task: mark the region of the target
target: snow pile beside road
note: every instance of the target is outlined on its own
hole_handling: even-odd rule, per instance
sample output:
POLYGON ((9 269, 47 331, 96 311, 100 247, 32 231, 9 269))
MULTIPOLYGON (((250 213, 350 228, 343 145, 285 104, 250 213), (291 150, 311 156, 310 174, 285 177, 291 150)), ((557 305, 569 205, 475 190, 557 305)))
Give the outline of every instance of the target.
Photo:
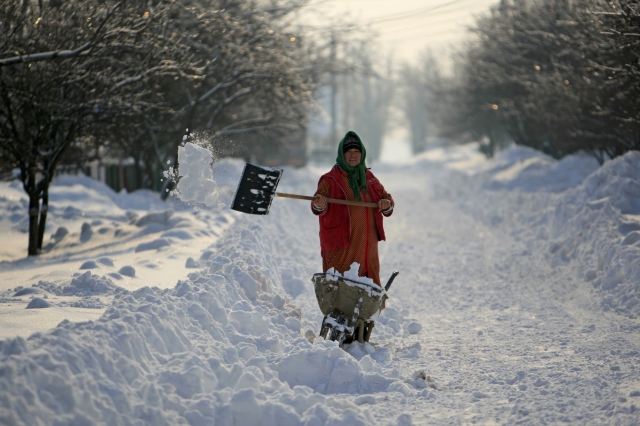
POLYGON ((487 160, 485 156, 479 152, 475 143, 460 146, 434 149, 423 153, 415 157, 412 167, 418 169, 427 169, 435 167, 444 167, 449 170, 460 172, 466 176, 482 180, 482 188, 493 190, 519 190, 525 192, 549 192, 558 193, 577 186, 588 176, 599 168, 599 164, 593 157, 583 153, 574 154, 557 160, 529 147, 512 145, 497 153, 491 160, 487 160))
POLYGON ((631 152, 597 167, 596 161, 582 154, 568 156, 558 162, 527 148, 513 147, 501 153, 468 182, 466 205, 478 214, 491 213, 484 221, 498 227, 514 227, 510 234, 525 242, 532 254, 541 254, 546 257, 552 267, 567 265, 574 269, 578 278, 591 284, 598 295, 597 302, 605 311, 611 310, 630 317, 638 317, 640 313, 640 201, 640 152, 631 152), (502 210, 490 209, 490 205, 503 205, 502 210), (533 193, 526 196, 521 191, 533 193), (505 192, 504 189, 520 191, 505 192))
POLYGON ((527 147, 518 146, 514 145, 499 153, 491 163, 490 177, 484 185, 489 189, 517 189, 527 192, 545 191, 554 192, 561 192, 579 185, 588 176, 599 168, 599 163, 591 156, 582 153, 568 156, 558 161, 544 154, 527 147))
POLYGON ((527 255, 544 256, 552 267, 568 266, 573 269, 577 278, 590 285, 597 295, 595 301, 601 308, 634 318, 640 316, 640 197, 640 152, 630 152, 599 167, 595 160, 583 154, 568 156, 559 161, 526 147, 512 146, 499 153, 491 161, 481 161, 469 151, 469 146, 450 148, 453 153, 446 159, 446 151, 422 154, 421 161, 414 166, 425 169, 443 167, 445 171, 435 186, 439 195, 455 200, 465 209, 491 226, 510 229, 510 234, 527 245, 527 255), (461 161, 469 166, 462 174, 457 166, 461 161))
MULTIPOLYGON (((142 212, 170 209, 183 212, 191 208, 172 199, 164 203, 157 194, 148 190, 138 190, 133 193, 128 193, 124 190, 117 193, 103 183, 82 175, 62 175, 55 178, 49 190, 49 201, 47 221, 47 230, 55 231, 45 237, 43 248, 45 252, 51 250, 56 244, 65 245, 76 232, 81 234, 78 241, 72 243, 83 244, 92 238, 106 234, 118 225, 125 224, 142 212)), ((15 238, 25 239, 19 243, 26 245, 29 221, 28 211, 28 200, 20 181, 15 181, 0 185, 0 212, 10 212, 8 216, 0 213, 0 230, 5 233, 26 234, 15 238)), ((13 248, 14 255, 0 256, 3 259, 21 258, 24 254, 13 248)), ((0 255, 4 251, 0 247, 0 255)))
POLYGON ((347 419, 353 424, 367 424, 372 420, 354 405, 336 398, 315 394, 308 388, 293 388, 278 379, 277 374, 267 366, 266 354, 283 350, 282 335, 290 335, 293 345, 311 346, 307 340, 297 336, 296 321, 286 322, 284 309, 267 309, 265 304, 253 304, 241 297, 233 303, 239 289, 220 275, 203 282, 183 282, 171 290, 156 290, 145 287, 132 294, 118 297, 100 320, 86 323, 62 323, 49 333, 33 335, 27 342, 20 338, 1 342, 0 397, 0 422, 4 424, 89 424, 93 423, 130 424, 139 419, 151 424, 259 424, 271 425, 294 424, 342 424, 347 419))
MULTIPOLYGON (((318 246, 309 242, 314 217, 308 214, 308 204, 287 200, 274 204, 270 217, 239 216, 231 231, 202 253, 193 263, 199 267, 170 289, 144 287, 133 291, 121 291, 108 279, 84 271, 63 288, 43 281, 35 289, 63 295, 109 295, 114 301, 99 320, 79 323, 64 321, 51 331, 33 334, 29 339, 16 338, 0 342, 0 424, 132 424, 140 420, 149 424, 369 425, 376 421, 364 407, 384 398, 389 392, 429 399, 436 397, 413 377, 405 378, 391 365, 390 349, 354 344, 346 353, 334 343, 304 338, 301 330, 319 327, 321 317, 309 278, 315 270, 318 246), (386 392, 381 396, 359 397, 360 393, 386 392)), ((410 334, 413 322, 391 307, 376 329, 381 339, 410 334)), ((140 217, 133 215, 127 229, 136 235, 143 230, 166 233, 174 215, 160 212, 140 217)), ((288 170, 296 184, 311 184, 315 179, 288 170)))
MULTIPOLYGON (((61 175, 55 178, 50 189, 50 203, 49 208, 55 209, 60 204, 67 204, 70 200, 82 206, 84 212, 104 213, 113 211, 115 206, 123 210, 149 210, 154 209, 158 210, 167 208, 167 203, 161 200, 157 193, 146 189, 140 189, 130 194, 124 189, 119 192, 115 192, 103 182, 81 175, 61 175)), ((11 185, 22 185, 16 181, 11 185)), ((175 207, 180 205, 175 203, 170 203, 175 207)))
POLYGON ((604 309, 635 317, 640 316, 640 220, 640 152, 631 152, 623 156, 608 162, 590 176, 577 188, 567 191, 555 204, 552 217, 549 222, 550 235, 552 242, 549 248, 551 261, 557 263, 576 261, 582 278, 591 283, 602 298, 601 304, 604 309))
MULTIPOLYGON (((145 287, 130 294, 116 295, 112 305, 98 321, 85 323, 64 322, 49 333, 32 335, 26 342, 20 338, 2 342, 0 364, 0 422, 4 424, 33 424, 57 422, 67 424, 95 423, 126 424, 141 419, 151 424, 259 424, 271 425, 294 424, 369 424, 373 420, 355 405, 338 398, 324 396, 304 387, 290 387, 269 365, 269 357, 296 349, 313 350, 313 345, 300 335, 300 313, 274 288, 275 284, 260 272, 266 255, 257 250, 252 257, 224 263, 228 272, 209 274, 204 271, 192 273, 189 280, 180 282, 175 288, 162 290, 145 287)), ((334 363, 343 362, 350 355, 321 343, 318 356, 333 350, 334 363)), ((210 263, 215 270, 220 266, 220 258, 210 263)), ((260 232, 256 225, 250 232, 260 232)))

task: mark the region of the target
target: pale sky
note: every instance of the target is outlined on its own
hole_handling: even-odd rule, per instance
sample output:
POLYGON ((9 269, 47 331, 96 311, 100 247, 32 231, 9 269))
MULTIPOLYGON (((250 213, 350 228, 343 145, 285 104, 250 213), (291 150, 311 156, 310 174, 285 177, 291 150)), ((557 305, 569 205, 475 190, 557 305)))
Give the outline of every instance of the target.
MULTIPOLYGON (((417 64, 420 55, 428 48, 437 57, 443 73, 451 71, 451 53, 460 48, 461 43, 473 36, 466 29, 473 25, 477 16, 489 13, 491 6, 498 4, 500 0, 318 0, 311 3, 310 8, 300 17, 305 23, 324 28, 335 25, 342 29, 345 22, 362 29, 367 28, 377 33, 378 59, 382 64, 392 52, 396 71, 401 63, 406 62, 417 64)), ((394 119, 395 125, 391 125, 385 137, 381 158, 386 161, 404 161, 411 156, 408 129, 402 124, 402 120, 394 119)))
POLYGON ((323 0, 311 4, 311 9, 318 12, 311 19, 321 25, 328 25, 340 17, 352 22, 356 22, 379 33, 378 39, 383 53, 392 52, 397 61, 414 62, 420 53, 429 47, 434 54, 443 59, 449 55, 451 49, 470 37, 466 28, 474 23, 474 16, 487 13, 492 5, 497 4, 499 0, 323 0))

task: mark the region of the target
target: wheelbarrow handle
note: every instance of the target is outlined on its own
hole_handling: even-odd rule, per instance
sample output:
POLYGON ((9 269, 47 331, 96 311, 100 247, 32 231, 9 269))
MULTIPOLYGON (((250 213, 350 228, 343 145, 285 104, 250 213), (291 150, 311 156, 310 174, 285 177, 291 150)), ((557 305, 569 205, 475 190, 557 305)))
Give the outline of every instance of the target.
MULTIPOLYGON (((338 199, 326 198, 327 202, 332 203, 366 207, 377 208, 379 207, 377 203, 364 202, 352 201, 338 199)), ((313 201, 315 197, 301 195, 284 193, 280 192, 275 193, 280 197, 313 201)))
POLYGON ((385 291, 388 291, 391 285, 399 273, 398 271, 394 271, 388 281, 385 287, 385 291))

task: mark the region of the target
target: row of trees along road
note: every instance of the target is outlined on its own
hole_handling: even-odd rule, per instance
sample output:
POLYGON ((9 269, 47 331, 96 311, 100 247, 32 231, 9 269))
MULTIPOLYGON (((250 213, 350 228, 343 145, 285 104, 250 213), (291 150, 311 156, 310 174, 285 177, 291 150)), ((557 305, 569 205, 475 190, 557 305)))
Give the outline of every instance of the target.
MULTIPOLYGON (((210 139, 227 141, 236 134, 254 133, 241 148, 248 152, 267 138, 273 144, 299 129, 319 75, 324 72, 323 50, 304 39, 302 31, 293 32, 288 18, 305 5, 309 0, 273 0, 258 2, 242 0, 3 0, 0 5, 0 173, 18 168, 29 202, 29 255, 36 255, 42 247, 48 208, 48 190, 58 165, 96 159, 107 155, 133 158, 143 186, 148 186, 176 154, 176 147, 186 129, 209 132, 210 139)), ((218 146, 222 156, 234 147, 228 143, 218 146)))
POLYGON ((437 128, 439 135, 455 139, 484 141, 480 147, 489 157, 501 146, 511 141, 537 149, 557 158, 582 150, 592 154, 601 162, 629 151, 640 149, 640 11, 640 3, 636 0, 601 1, 597 0, 502 0, 488 15, 478 19, 472 31, 476 36, 456 58, 453 75, 445 76, 438 72, 437 65, 427 57, 422 66, 406 69, 425 103, 426 114, 437 128))

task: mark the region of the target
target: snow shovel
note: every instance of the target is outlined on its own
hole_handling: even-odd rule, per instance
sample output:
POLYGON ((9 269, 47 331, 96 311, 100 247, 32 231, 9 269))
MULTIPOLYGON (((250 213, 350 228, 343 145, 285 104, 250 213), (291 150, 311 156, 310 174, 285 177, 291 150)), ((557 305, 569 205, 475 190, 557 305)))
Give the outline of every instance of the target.
MULTIPOLYGON (((231 209, 245 213, 257 215, 267 215, 274 197, 276 194, 280 197, 312 201, 315 197, 277 192, 276 189, 282 174, 284 170, 252 165, 247 163, 244 168, 238 187, 235 194, 231 209)), ((379 204, 375 203, 361 202, 327 198, 327 202, 332 203, 377 208, 379 204)))

